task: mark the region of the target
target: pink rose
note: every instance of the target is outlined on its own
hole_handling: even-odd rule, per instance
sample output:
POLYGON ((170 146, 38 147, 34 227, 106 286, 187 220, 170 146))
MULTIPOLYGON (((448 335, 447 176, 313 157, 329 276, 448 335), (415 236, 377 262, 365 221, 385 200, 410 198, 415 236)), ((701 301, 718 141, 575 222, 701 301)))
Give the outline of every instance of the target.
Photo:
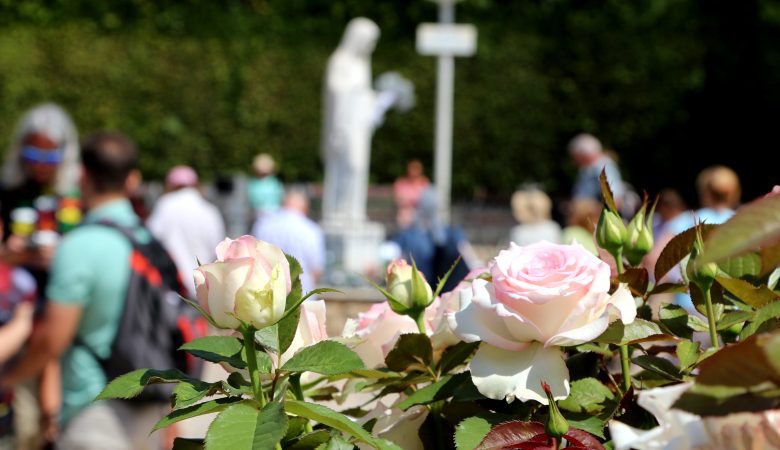
POLYGON ((469 289, 460 291, 461 310, 449 316, 451 327, 456 335, 467 342, 482 341, 482 345, 470 363, 473 381, 482 394, 495 399, 532 399, 547 404, 546 397, 540 386, 543 378, 551 386, 556 399, 568 396, 568 373, 558 346, 571 346, 590 341, 600 335, 612 320, 619 318, 625 323, 633 322, 636 314, 634 299, 623 285, 612 296, 608 292, 610 285, 610 267, 577 244, 561 245, 542 242, 523 247, 512 244, 508 250, 502 250, 489 266, 492 282, 482 279, 473 280, 469 289))
POLYGON ((197 299, 208 309, 217 325, 224 328, 237 329, 240 325, 239 319, 259 329, 272 325, 282 318, 285 310, 287 296, 291 290, 291 284, 289 264, 284 254, 278 247, 250 236, 243 236, 235 240, 226 239, 216 247, 217 261, 197 267, 194 272, 197 299))

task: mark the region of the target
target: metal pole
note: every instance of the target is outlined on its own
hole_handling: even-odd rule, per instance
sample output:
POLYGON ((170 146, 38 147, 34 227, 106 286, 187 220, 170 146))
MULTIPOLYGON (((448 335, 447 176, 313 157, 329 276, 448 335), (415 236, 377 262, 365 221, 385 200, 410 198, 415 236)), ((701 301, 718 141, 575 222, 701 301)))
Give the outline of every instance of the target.
MULTIPOLYGON (((454 57, 450 55, 440 55, 437 60, 436 122, 435 137, 434 182, 437 188, 439 207, 438 215, 441 223, 446 224, 450 222, 450 203, 452 163, 453 105, 454 77, 454 57)), ((455 0, 439 0, 439 24, 453 24, 455 20, 455 0)))

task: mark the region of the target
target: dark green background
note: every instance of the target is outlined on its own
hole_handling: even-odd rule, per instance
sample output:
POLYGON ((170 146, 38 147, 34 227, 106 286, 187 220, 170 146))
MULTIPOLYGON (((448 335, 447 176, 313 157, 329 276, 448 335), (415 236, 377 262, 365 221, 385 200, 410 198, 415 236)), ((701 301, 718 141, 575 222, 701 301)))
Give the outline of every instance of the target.
MULTIPOLYGON (((679 188, 693 201, 693 176, 708 163, 727 163, 743 177, 746 198, 756 197, 779 181, 770 157, 776 153, 780 68, 780 4, 764 0, 714 1, 673 0, 537 1, 466 0, 457 6, 458 21, 477 25, 480 34, 477 55, 456 61, 454 192, 463 200, 478 194, 501 201, 521 182, 539 181, 555 194, 567 194, 574 172, 564 150, 569 137, 583 129, 594 133, 619 154, 625 175, 636 186, 653 192, 666 185, 679 188)), ((207 177, 247 169, 254 153, 267 151, 279 158, 284 181, 321 181, 319 154, 321 81, 325 64, 349 19, 362 14, 376 21, 383 33, 373 58, 374 74, 396 69, 415 82, 418 106, 407 115, 391 114, 375 136, 371 171, 374 182, 388 182, 403 171, 405 161, 415 156, 432 165, 435 61, 414 52, 415 27, 422 21, 436 21, 436 6, 428 1, 309 0, 183 1, 120 0, 27 1, 0 0, 0 134, 6 142, 17 119, 31 105, 51 98, 70 110, 82 134, 103 128, 122 129, 138 141, 144 151, 142 168, 148 178, 161 177, 173 163, 191 163, 207 177)))

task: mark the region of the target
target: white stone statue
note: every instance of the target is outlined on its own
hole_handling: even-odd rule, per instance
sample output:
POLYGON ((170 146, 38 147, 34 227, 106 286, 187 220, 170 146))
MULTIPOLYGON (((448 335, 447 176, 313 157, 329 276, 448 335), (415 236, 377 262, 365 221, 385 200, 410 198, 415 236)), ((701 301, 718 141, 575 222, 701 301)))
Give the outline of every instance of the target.
POLYGON ((324 122, 322 138, 322 155, 325 166, 325 177, 323 199, 323 217, 325 222, 348 224, 364 223, 366 216, 366 204, 370 158, 371 139, 375 128, 383 122, 385 113, 391 106, 402 111, 410 109, 414 103, 413 85, 398 74, 392 73, 383 74, 378 80, 379 91, 373 90, 370 58, 380 34, 378 26, 368 18, 355 18, 349 23, 338 47, 329 59, 324 82, 324 122))
POLYGON ((356 18, 349 23, 338 47, 329 59, 324 84, 324 119, 322 153, 325 165, 325 177, 323 199, 323 219, 330 222, 360 222, 365 220, 365 214, 371 139, 374 128, 377 93, 372 89, 371 66, 370 58, 380 33, 377 25, 367 18, 356 18))

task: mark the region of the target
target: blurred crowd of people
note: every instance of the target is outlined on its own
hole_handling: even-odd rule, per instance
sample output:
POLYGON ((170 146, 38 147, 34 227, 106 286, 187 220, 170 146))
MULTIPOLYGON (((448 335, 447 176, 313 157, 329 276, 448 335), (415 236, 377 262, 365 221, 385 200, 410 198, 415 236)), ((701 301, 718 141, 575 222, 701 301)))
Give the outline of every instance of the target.
MULTIPOLYGON (((131 199, 142 181, 137 166, 139 151, 130 138, 118 133, 97 133, 80 143, 75 125, 64 110, 50 103, 31 109, 19 122, 0 174, 0 361, 0 448, 38 449, 55 442, 60 449, 159 448, 173 436, 148 432, 165 405, 140 406, 123 402, 91 402, 107 382, 99 359, 109 357, 124 302, 130 270, 132 245, 122 234, 98 225, 107 221, 132 230, 138 241, 159 240, 171 255, 190 295, 194 297, 193 268, 215 259, 215 247, 226 235, 222 212, 205 198, 195 169, 181 164, 168 170, 163 192, 148 215, 131 199)), ((556 206, 540 186, 524 185, 511 197, 511 209, 518 224, 508 231, 508 240, 522 246, 541 241, 579 244, 598 255, 593 233, 602 207, 600 175, 604 170, 623 218, 629 220, 640 205, 640 198, 623 180, 616 161, 595 136, 583 134, 572 139, 567 150, 579 171, 569 201, 556 206), (555 206, 565 211, 564 225, 551 219, 555 206)), ((483 264, 460 226, 439 220, 436 190, 426 176, 422 162, 413 159, 393 186, 398 230, 385 245, 385 258, 404 257, 413 261, 433 286, 450 270, 454 271, 444 290, 450 290, 467 272, 483 264)), ((275 160, 268 154, 259 154, 252 163, 254 177, 248 182, 246 195, 253 210, 252 234, 281 248, 299 261, 304 271, 302 281, 304 292, 317 287, 326 268, 325 237, 318 223, 311 219, 307 191, 293 186, 286 188, 276 176, 275 160)), ((724 165, 704 168, 696 181, 700 207, 692 211, 673 188, 660 191, 653 221, 655 247, 642 264, 651 269, 665 244, 675 235, 699 222, 722 223, 733 215, 741 200, 738 175, 724 165)), ((691 309, 690 300, 680 296, 673 301, 691 309)))

